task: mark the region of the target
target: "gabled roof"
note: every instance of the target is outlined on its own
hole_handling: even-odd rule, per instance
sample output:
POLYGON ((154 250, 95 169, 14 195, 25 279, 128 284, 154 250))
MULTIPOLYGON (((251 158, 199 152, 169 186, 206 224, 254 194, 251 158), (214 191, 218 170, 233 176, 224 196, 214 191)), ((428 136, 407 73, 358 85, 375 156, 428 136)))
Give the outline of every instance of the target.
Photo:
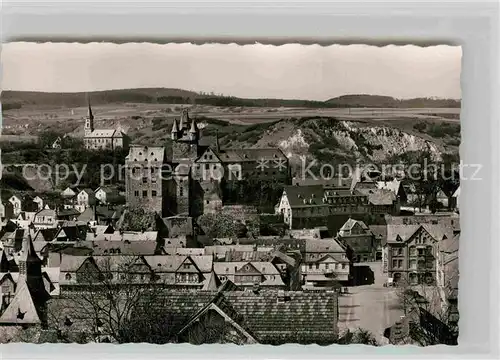
POLYGON ((336 240, 332 238, 328 239, 306 239, 306 253, 345 253, 346 249, 336 240))
POLYGON ((402 241, 403 242, 409 240, 413 235, 420 227, 420 225, 387 225, 387 242, 391 243, 392 242, 398 242, 402 241), (398 236, 402 240, 398 241, 398 236))
POLYGON ((78 193, 85 192, 90 196, 95 196, 95 194, 94 190, 93 190, 90 188, 84 188, 78 193))
MULTIPOLYGON (((167 272, 174 273, 188 257, 181 255, 155 255, 153 256, 144 256, 143 258, 149 265, 153 271, 161 273, 162 272, 167 272)), ((209 273, 212 269, 213 257, 211 256, 189 256, 190 258, 202 273, 209 273)))
POLYGON ((56 214, 55 210, 48 209, 44 209, 36 213, 35 217, 42 216, 51 216, 55 218, 56 214))
POLYGON ((129 165, 133 165, 134 162, 142 162, 146 161, 151 162, 159 162, 163 163, 165 156, 165 148, 160 146, 152 146, 132 145, 129 150, 129 154, 126 157, 126 161, 129 165))
POLYGON ((215 272, 212 270, 204 281, 203 285, 202 290, 207 291, 216 291, 222 284, 220 280, 217 276, 215 272))
POLYGON ((186 256, 182 262, 181 262, 176 270, 176 272, 183 272, 197 273, 201 272, 197 265, 196 264, 191 258, 190 256, 186 256), (188 269, 184 269, 183 267, 185 264, 194 266, 194 268, 190 266, 189 267, 188 269))
POLYGON ((387 225, 387 242, 392 243, 397 242, 404 242, 408 240, 421 228, 425 231, 429 233, 436 241, 440 241, 444 240, 448 238, 453 238, 453 229, 442 225, 426 224, 419 225, 387 225), (398 236, 400 240, 398 241, 398 236))
POLYGON ((264 344, 309 343, 334 343, 337 338, 337 323, 338 319, 337 308, 337 295, 333 292, 270 292, 264 291, 256 293, 252 292, 233 291, 224 293, 224 298, 235 311, 243 317, 243 326, 251 332, 259 343, 264 344), (277 300, 280 295, 284 301, 277 300))
POLYGON ((41 319, 34 302, 32 293, 31 293, 27 284, 25 281, 20 281, 17 285, 16 292, 8 307, 0 317, 0 323, 7 324, 41 324, 41 319))
POLYGON ((342 259, 337 256, 335 256, 331 254, 327 254, 311 262, 317 263, 321 263, 329 259, 331 259, 338 263, 349 263, 349 260, 347 259, 342 259))
POLYGON ((110 138, 114 135, 116 130, 114 129, 96 129, 89 134, 90 135, 85 135, 85 138, 110 138))
POLYGON ((41 229, 37 231, 33 239, 35 243, 39 241, 53 241, 56 235, 59 230, 58 228, 48 228, 46 229, 41 229))
POLYGON ((368 226, 362 221, 349 218, 344 224, 341 228, 340 231, 349 231, 357 224, 359 224, 363 230, 369 230, 368 226))
POLYGON ((246 265, 249 264, 253 267, 260 273, 264 275, 280 275, 279 270, 270 262, 213 262, 213 268, 218 276, 225 275, 234 275, 239 272, 240 269, 246 265))
POLYGON ((70 255, 62 253, 61 257, 60 270, 62 272, 74 272, 78 270, 86 260, 90 258, 89 256, 74 255, 70 255))

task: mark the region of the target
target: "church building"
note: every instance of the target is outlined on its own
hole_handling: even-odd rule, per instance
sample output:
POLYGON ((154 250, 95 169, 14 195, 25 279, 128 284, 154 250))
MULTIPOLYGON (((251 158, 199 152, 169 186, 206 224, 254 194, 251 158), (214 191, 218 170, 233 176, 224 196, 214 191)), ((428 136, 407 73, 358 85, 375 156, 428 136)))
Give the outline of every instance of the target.
POLYGON ((85 130, 84 139, 84 145, 86 149, 96 150, 99 149, 105 149, 114 150, 120 148, 128 149, 130 143, 130 139, 124 131, 119 127, 116 129, 95 129, 94 124, 94 117, 91 106, 89 101, 88 106, 88 114, 85 119, 84 132, 85 130))

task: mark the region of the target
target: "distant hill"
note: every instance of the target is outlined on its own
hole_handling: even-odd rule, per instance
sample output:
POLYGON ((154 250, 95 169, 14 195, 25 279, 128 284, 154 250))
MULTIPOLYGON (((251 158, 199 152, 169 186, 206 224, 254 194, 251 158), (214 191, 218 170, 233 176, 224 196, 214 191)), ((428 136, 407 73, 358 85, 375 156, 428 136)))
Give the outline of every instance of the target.
POLYGON ((387 96, 374 95, 360 94, 358 95, 344 95, 327 100, 326 103, 338 105, 339 107, 343 106, 356 107, 369 107, 392 108, 457 108, 461 106, 460 100, 450 99, 422 98, 404 99, 397 99, 387 96))
POLYGON ((160 88, 140 88, 134 89, 113 90, 88 92, 64 93, 34 92, 14 91, 3 91, 1 94, 2 108, 6 110, 26 105, 34 105, 62 107, 77 107, 86 105, 87 95, 88 94, 93 105, 103 105, 113 103, 124 103, 128 102, 147 103, 164 102, 170 100, 188 99, 196 96, 195 92, 180 89, 160 88))
MULTIPOLYGON (((453 108, 460 107, 460 101, 451 99, 418 98, 401 100, 386 96, 372 95, 346 95, 323 101, 297 100, 291 99, 250 99, 228 96, 208 95, 180 89, 158 88, 128 89, 88 92, 93 105, 102 105, 114 103, 125 103, 129 102, 142 103, 181 104, 195 104, 217 106, 233 106, 238 107, 242 106, 255 107, 292 107, 315 108, 361 107, 410 108, 453 108)), ((51 107, 76 107, 85 105, 87 92, 73 93, 57 93, 35 92, 3 91, 1 97, 3 110, 19 108, 25 105, 51 107)))

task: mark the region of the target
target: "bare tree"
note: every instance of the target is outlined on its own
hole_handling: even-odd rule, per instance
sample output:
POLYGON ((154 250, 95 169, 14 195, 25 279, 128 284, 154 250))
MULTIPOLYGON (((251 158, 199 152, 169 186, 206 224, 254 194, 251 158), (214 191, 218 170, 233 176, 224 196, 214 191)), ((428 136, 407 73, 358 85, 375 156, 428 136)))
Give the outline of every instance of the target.
MULTIPOLYGON (((153 338, 162 325, 158 322, 159 318, 167 320, 168 316, 160 317, 155 306, 160 294, 157 290, 163 286, 155 274, 151 272, 137 256, 105 256, 94 260, 94 266, 88 264, 77 276, 78 283, 77 289, 64 292, 61 298, 55 300, 48 313, 51 328, 57 330, 62 341, 78 342, 83 343, 91 341, 99 342, 104 341, 123 343, 136 341, 141 342, 152 340, 144 337, 149 333, 153 338), (151 331, 156 328, 156 332, 151 331)), ((168 324, 163 324, 162 334, 167 334, 168 324)))
POLYGON ((416 343, 422 346, 445 344, 452 345, 456 344, 458 336, 458 327, 455 320, 456 314, 450 306, 448 306, 446 299, 448 292, 447 286, 440 286, 436 284, 428 285, 421 284, 413 286, 407 278, 402 278, 398 285, 396 292, 398 297, 399 303, 403 310, 404 314, 403 322, 407 325, 403 337, 397 340, 398 343, 416 343))

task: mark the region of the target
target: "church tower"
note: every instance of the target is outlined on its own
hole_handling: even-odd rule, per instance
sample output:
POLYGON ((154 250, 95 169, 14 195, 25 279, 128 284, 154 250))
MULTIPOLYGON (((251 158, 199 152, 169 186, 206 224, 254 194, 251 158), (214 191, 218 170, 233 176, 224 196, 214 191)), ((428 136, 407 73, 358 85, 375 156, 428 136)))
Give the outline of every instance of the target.
POLYGON ((88 108, 88 113, 85 122, 85 128, 84 126, 85 132, 85 136, 89 136, 94 130, 94 118, 91 107, 90 100, 87 96, 88 108))
POLYGON ((44 292, 45 289, 42 277, 42 260, 38 256, 34 248, 31 236, 30 234, 23 242, 22 254, 19 259, 19 281, 24 280, 32 291, 40 291, 42 288, 44 292))
POLYGON ((23 240, 22 253, 19 259, 19 275, 16 287, 15 295, 4 312, 0 315, 0 324, 33 325, 41 324, 42 326, 46 326, 47 316, 47 301, 51 298, 45 287, 42 275, 42 261, 35 252, 31 236, 29 236, 23 240))

